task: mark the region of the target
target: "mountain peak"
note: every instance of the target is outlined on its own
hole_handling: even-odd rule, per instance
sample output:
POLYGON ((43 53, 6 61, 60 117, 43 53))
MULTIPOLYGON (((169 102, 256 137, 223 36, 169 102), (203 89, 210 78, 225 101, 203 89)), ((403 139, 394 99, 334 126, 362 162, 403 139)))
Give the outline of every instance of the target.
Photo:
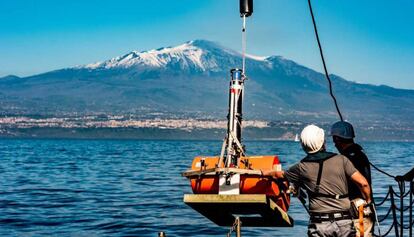
MULTIPOLYGON (((200 39, 196 39, 177 46, 164 47, 140 52, 136 51, 132 51, 122 56, 116 57, 106 61, 94 63, 78 67, 76 68, 97 69, 126 68, 138 67, 137 68, 147 67, 152 68, 166 68, 170 67, 174 68, 187 69, 198 71, 205 71, 209 70, 214 71, 222 70, 218 66, 223 64, 223 60, 227 60, 230 58, 231 63, 237 63, 241 59, 241 54, 236 51, 226 48, 216 42, 200 39)), ((266 59, 266 57, 260 57, 251 55, 247 55, 247 58, 258 61, 262 61, 266 59)))
POLYGON ((224 47, 218 43, 217 42, 201 39, 197 39, 195 40, 187 41, 185 44, 191 45, 195 47, 206 49, 224 49, 224 47))
POLYGON ((205 71, 205 65, 202 59, 203 49, 200 45, 213 44, 209 42, 200 40, 190 41, 174 47, 166 47, 139 52, 137 51, 132 51, 122 56, 116 57, 106 61, 85 65, 80 68, 95 69, 125 68, 136 67, 157 67, 155 68, 165 67, 171 64, 179 63, 184 68, 193 67, 197 67, 205 71))

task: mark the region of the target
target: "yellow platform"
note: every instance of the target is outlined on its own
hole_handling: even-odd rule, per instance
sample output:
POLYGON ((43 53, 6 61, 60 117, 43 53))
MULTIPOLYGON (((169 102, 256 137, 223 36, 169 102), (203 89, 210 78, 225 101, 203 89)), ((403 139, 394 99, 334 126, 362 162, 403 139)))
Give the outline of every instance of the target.
POLYGON ((263 194, 246 194, 236 195, 202 194, 186 194, 184 197, 184 202, 219 226, 232 226, 236 216, 240 217, 241 222, 244 227, 293 227, 293 219, 274 202, 263 194))

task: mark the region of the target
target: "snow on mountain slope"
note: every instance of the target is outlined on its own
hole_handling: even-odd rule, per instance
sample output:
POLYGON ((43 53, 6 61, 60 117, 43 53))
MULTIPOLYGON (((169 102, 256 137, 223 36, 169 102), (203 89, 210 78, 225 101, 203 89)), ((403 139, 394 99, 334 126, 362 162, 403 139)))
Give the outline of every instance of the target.
MULTIPOLYGON (((240 53, 225 48, 213 42, 202 40, 193 40, 178 46, 150 50, 141 52, 133 51, 125 55, 113 58, 107 61, 99 62, 77 67, 77 68, 96 69, 127 68, 139 66, 147 66, 157 68, 161 68, 173 65, 179 65, 180 68, 194 68, 203 71, 210 70, 214 71, 218 70, 223 58, 228 58, 229 55, 238 58, 242 57, 240 53), (220 52, 218 53, 218 48, 220 52)), ((251 55, 246 55, 250 60, 263 61, 267 58, 251 55)))

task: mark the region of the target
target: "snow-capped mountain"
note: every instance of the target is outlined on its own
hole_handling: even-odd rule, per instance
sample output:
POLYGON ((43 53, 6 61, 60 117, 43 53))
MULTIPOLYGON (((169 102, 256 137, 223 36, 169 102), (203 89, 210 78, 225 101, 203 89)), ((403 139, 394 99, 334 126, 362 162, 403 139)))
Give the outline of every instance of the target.
MULTIPOLYGON (((122 56, 119 56, 106 61, 79 66, 78 68, 92 69, 137 68, 147 67, 158 68, 170 68, 191 69, 201 71, 222 71, 221 64, 225 63, 226 64, 232 63, 237 64, 241 59, 241 54, 235 51, 223 47, 216 43, 203 40, 193 40, 174 47, 167 47, 140 52, 136 51, 133 51, 122 56)), ((247 55, 247 58, 258 61, 262 61, 266 60, 266 57, 262 57, 247 55)))
MULTIPOLYGON (((227 94, 230 69, 241 66, 241 54, 211 41, 195 40, 173 47, 168 47, 141 52, 133 51, 122 56, 113 58, 106 61, 49 72, 24 78, 8 77, 0 80, 0 106, 2 113, 29 113, 33 114, 74 113, 92 113, 99 112, 144 114, 153 111, 193 114, 197 116, 211 116, 223 119, 227 112, 227 94)), ((245 105, 245 118, 275 120, 290 118, 297 119, 332 119, 337 117, 328 93, 327 84, 322 74, 279 56, 262 57, 248 56, 246 64, 248 80, 246 84, 245 105)), ((385 86, 377 86, 354 83, 332 75, 333 84, 340 104, 347 119, 366 120, 412 121, 414 117, 414 91, 397 89, 385 86)))
POLYGON ((90 69, 105 68, 105 69, 116 68, 128 68, 140 66, 147 66, 160 68, 172 64, 177 63, 186 68, 197 67, 202 70, 219 68, 215 60, 204 60, 205 55, 209 53, 202 48, 197 46, 197 42, 193 41, 188 41, 190 42, 174 47, 168 47, 141 52, 133 51, 125 55, 110 59, 106 61, 89 64, 83 67, 90 69))

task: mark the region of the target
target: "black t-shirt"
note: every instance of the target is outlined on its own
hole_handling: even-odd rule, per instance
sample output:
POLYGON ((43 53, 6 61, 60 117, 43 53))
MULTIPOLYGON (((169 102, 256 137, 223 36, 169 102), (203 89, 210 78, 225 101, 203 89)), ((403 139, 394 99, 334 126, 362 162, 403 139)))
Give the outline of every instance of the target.
MULTIPOLYGON (((367 180, 370 186, 371 186, 371 174, 369 161, 361 146, 357 144, 353 144, 347 148, 343 151, 342 150, 341 154, 347 157, 351 161, 354 166, 367 180)), ((357 198, 363 198, 363 196, 358 187, 358 186, 351 181, 352 182, 348 182, 349 184, 349 196, 351 200, 357 198)))

